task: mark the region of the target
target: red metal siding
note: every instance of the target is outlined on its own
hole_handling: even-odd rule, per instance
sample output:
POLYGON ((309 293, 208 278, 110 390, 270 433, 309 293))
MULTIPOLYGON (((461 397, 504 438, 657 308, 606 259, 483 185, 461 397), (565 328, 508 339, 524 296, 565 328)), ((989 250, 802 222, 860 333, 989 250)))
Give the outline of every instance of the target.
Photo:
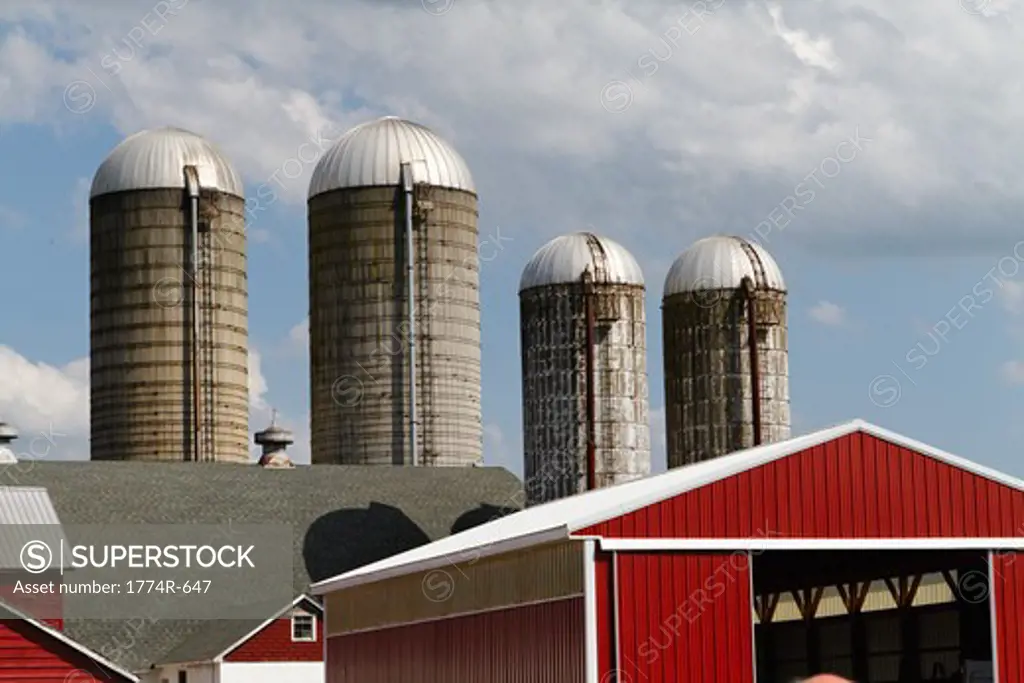
POLYGON ((59 592, 51 593, 35 593, 29 594, 16 590, 19 582, 37 584, 52 583, 55 591, 59 591, 61 580, 59 575, 46 573, 42 575, 32 576, 30 582, 25 575, 6 576, 0 573, 0 602, 15 610, 25 616, 44 623, 57 630, 62 630, 62 597, 59 592))
POLYGON ((15 683, 88 683, 116 681, 122 683, 129 680, 104 671, 94 662, 72 648, 41 631, 27 622, 19 620, 0 620, 0 681, 15 683))
POLYGON ((643 554, 625 553, 618 555, 619 631, 619 675, 616 683, 665 683, 678 681, 720 683, 748 683, 753 680, 753 625, 749 557, 745 554, 689 554, 671 553, 643 554))
POLYGON ((849 435, 577 532, 579 536, 648 537, 747 538, 759 536, 826 538, 1014 537, 1024 532, 1024 493, 863 433, 849 435))
POLYGON ((596 614, 598 642, 598 678, 601 683, 613 683, 612 676, 615 669, 615 655, 614 651, 615 635, 615 603, 613 563, 615 555, 598 552, 595 556, 594 564, 595 574, 596 614))
POLYGON ((326 683, 544 683, 584 683, 584 603, 581 597, 552 602, 329 638, 326 683))
POLYGON ((992 553, 992 576, 993 598, 996 613, 994 638, 1000 683, 1024 683, 1024 626, 1021 622, 1021 615, 1024 615, 1024 558, 1021 553, 1007 552, 992 553))
POLYGON ((225 661, 232 662, 320 662, 323 658, 323 633, 322 620, 319 616, 316 621, 317 637, 316 641, 306 642, 293 642, 291 638, 292 634, 291 618, 276 619, 225 657, 225 661))

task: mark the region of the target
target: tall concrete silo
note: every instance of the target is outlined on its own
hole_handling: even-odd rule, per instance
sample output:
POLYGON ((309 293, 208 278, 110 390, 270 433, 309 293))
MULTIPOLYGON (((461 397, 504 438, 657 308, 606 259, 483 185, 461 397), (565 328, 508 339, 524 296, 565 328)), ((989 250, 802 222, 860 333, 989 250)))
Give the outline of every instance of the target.
POLYGON ((644 297, 645 285, 639 264, 623 246, 607 238, 583 232, 556 238, 542 247, 526 265, 520 283, 520 304, 525 472, 527 504, 535 504, 639 478, 650 473, 650 446, 644 297))
POLYGON ((243 189, 238 173, 211 143, 192 133, 173 127, 138 132, 117 145, 96 172, 91 189, 91 458, 97 460, 248 462, 248 360, 246 246, 243 189))
POLYGON ((432 131, 416 123, 387 116, 358 126, 344 134, 321 158, 312 175, 308 200, 309 234, 311 407, 311 457, 313 463, 451 466, 467 466, 480 462, 482 453, 480 328, 477 194, 470 171, 456 150, 432 131))
POLYGON ((779 266, 763 247, 737 236, 714 236, 698 240, 675 261, 666 278, 662 306, 667 458, 669 468, 686 465, 764 443, 786 440, 790 435, 786 307, 786 288, 779 266))

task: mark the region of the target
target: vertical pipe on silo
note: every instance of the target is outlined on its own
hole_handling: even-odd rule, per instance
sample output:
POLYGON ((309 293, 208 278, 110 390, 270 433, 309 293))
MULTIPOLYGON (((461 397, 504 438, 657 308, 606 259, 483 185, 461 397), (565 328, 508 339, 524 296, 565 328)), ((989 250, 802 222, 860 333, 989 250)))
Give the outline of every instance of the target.
POLYGON ((416 299, 415 294, 415 265, 413 227, 413 181, 410 163, 401 163, 401 173, 405 202, 405 224, 408 297, 409 351, 409 393, 410 415, 409 420, 410 442, 410 458, 412 467, 419 465, 417 442, 416 364, 415 345, 416 341, 415 322, 416 299))
POLYGON ((200 375, 198 368, 199 317, 198 290, 198 208, 200 189, 196 166, 186 165, 184 171, 190 202, 191 248, 189 268, 191 299, 191 363, 192 403, 191 418, 193 422, 193 438, 192 461, 200 461, 200 436, 201 422, 199 381, 200 375))
POLYGON ((586 452, 586 490, 592 490, 596 488, 596 418, 595 393, 594 330, 595 322, 593 301, 594 295, 590 288, 591 274, 589 268, 581 275, 581 280, 585 311, 585 334, 586 414, 587 443, 586 452))
POLYGON ((762 414, 760 383, 760 373, 758 347, 758 342, 756 332, 756 302, 754 284, 750 277, 744 277, 743 282, 746 299, 747 330, 751 381, 753 441, 754 447, 762 444, 762 414))

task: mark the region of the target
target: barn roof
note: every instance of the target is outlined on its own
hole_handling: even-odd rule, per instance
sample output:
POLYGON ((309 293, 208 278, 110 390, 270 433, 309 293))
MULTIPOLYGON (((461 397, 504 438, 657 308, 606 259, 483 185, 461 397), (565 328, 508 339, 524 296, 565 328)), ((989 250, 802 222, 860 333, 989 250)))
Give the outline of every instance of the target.
POLYGON ((271 622, 284 616, 287 612, 300 605, 312 610, 320 617, 323 609, 307 595, 300 595, 277 613, 261 620, 234 620, 227 622, 208 622, 205 628, 199 630, 171 651, 164 655, 157 664, 163 666, 219 661, 267 627, 271 622))
MULTIPOLYGON (((294 531, 294 593, 306 593, 310 584, 482 523, 518 508, 523 486, 515 476, 502 468, 408 468, 381 466, 312 465, 280 470, 226 463, 55 462, 29 461, 0 466, 0 486, 45 487, 63 526, 98 524, 291 524, 294 531)), ((209 620, 94 620, 66 619, 65 634, 133 672, 146 669, 191 636, 211 626, 209 620)))
POLYGON ((46 540, 51 547, 64 539, 59 518, 45 489, 41 487, 17 487, 0 485, 0 570, 22 569, 20 554, 26 543, 32 540, 40 540, 37 525, 53 526, 53 533, 46 540))
POLYGON ((588 492, 536 506, 460 533, 314 584, 312 588, 314 594, 321 595, 336 590, 554 541, 568 539, 575 532, 785 457, 857 432, 867 434, 1024 492, 1024 482, 1004 474, 861 420, 854 421, 784 441, 748 449, 639 480, 588 492))
MULTIPOLYGON (((99 669, 114 673, 128 681, 139 681, 138 677, 92 650, 62 633, 41 622, 26 615, 7 605, 0 604, 0 620, 13 620, 29 624, 38 631, 80 653, 96 664, 99 669)), ((65 681, 75 680, 73 673, 65 681)))

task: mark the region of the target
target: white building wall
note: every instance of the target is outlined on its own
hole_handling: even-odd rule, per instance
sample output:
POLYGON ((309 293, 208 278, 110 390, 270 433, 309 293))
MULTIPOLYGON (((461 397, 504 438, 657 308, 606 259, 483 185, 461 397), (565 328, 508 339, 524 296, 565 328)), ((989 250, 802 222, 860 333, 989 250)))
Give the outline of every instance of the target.
POLYGON ((188 675, 187 679, 188 683, 218 683, 216 664, 203 664, 184 667, 172 666, 160 668, 140 675, 140 683, 178 683, 178 673, 182 670, 186 671, 188 675))
MULTIPOLYGON (((323 662, 292 662, 254 663, 221 663, 220 679, 215 683, 324 683, 325 678, 323 662)), ((190 676, 189 683, 193 682, 190 676)))

